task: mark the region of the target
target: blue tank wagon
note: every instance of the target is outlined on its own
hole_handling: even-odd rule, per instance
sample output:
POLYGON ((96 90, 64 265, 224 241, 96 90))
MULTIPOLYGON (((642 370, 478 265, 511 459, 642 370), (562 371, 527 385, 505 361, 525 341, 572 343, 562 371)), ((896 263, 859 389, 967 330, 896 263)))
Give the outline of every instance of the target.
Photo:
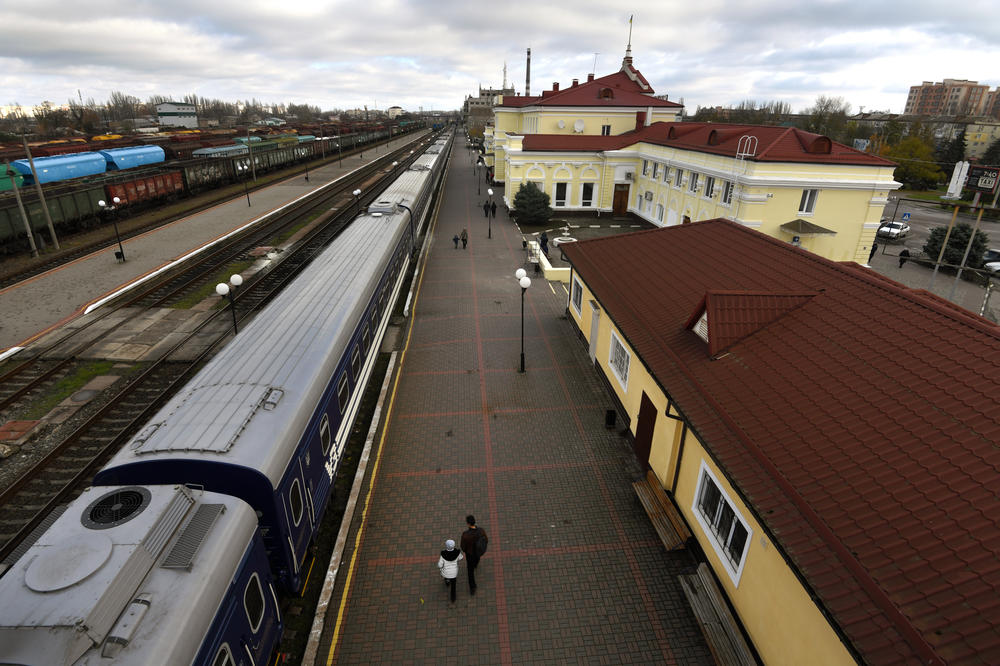
MULTIPOLYGON (((49 157, 42 157, 34 160, 35 168, 38 175, 38 182, 42 184, 104 173, 107 169, 106 157, 96 152, 83 152, 49 157)), ((35 183, 28 159, 13 161, 12 166, 23 175, 25 184, 30 185, 35 183)))
POLYGON ((136 146, 99 151, 107 163, 107 169, 110 171, 127 169, 165 162, 165 151, 161 147, 152 145, 136 146))

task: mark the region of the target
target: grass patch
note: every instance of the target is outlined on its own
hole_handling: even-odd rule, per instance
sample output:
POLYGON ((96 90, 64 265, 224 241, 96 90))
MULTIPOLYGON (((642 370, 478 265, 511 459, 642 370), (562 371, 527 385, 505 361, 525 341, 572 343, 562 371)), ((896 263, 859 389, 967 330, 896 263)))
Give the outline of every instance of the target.
MULTIPOLYGON (((221 282, 228 282, 231 275, 242 272, 251 266, 254 262, 253 260, 244 260, 236 262, 232 262, 212 275, 207 282, 185 297, 172 304, 170 307, 178 309, 188 309, 215 294, 215 286, 221 282)), ((227 301, 219 297, 219 303, 216 307, 221 307, 227 301)))
POLYGON ((106 360, 94 361, 79 365, 72 373, 61 379, 39 400, 33 402, 31 406, 21 418, 28 420, 40 419, 48 413, 61 402, 79 390, 94 377, 111 374, 121 374, 111 372, 115 362, 106 360))

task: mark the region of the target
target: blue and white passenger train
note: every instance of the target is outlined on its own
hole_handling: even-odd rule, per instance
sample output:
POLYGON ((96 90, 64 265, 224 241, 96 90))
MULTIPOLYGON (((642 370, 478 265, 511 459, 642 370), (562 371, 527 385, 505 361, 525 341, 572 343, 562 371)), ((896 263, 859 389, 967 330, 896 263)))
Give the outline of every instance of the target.
POLYGON ((208 364, 95 476, 93 487, 70 506, 45 534, 0 580, 0 664, 107 664, 159 663, 231 665, 265 663, 276 647, 282 628, 274 584, 294 593, 306 582, 303 565, 332 492, 333 483, 420 229, 429 214, 431 196, 442 178, 451 138, 438 140, 208 364), (89 518, 95 511, 104 516, 104 523, 89 518))

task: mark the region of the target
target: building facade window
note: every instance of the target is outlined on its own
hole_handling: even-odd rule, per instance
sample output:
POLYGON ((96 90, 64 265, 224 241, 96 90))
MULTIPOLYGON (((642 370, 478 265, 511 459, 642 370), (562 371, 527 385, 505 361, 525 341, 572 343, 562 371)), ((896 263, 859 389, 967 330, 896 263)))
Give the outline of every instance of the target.
POLYGON ((567 188, 567 183, 556 183, 555 188, 555 207, 562 207, 566 206, 567 188))
POLYGON ((698 190, 699 178, 699 174, 693 171, 690 176, 689 185, 689 192, 695 192, 698 190))
POLYGON ((593 199, 594 183, 583 183, 582 188, 581 206, 585 207, 589 207, 593 206, 593 199))
POLYGON ((648 174, 649 163, 648 160, 643 160, 643 164, 642 173, 643 176, 647 176, 648 174))
POLYGON ((730 181, 724 181, 722 193, 721 198, 721 203, 727 206, 731 205, 733 196, 734 184, 730 181))
POLYGON ((602 125, 601 135, 605 136, 610 136, 611 134, 611 125, 602 125))
POLYGON ((706 176, 704 188, 704 198, 712 198, 714 192, 715 182, 715 178, 710 176, 706 176))
POLYGON ((819 191, 815 189, 807 189, 803 191, 798 212, 801 214, 811 214, 814 212, 816 200, 819 191))
POLYGON ((657 204, 656 211, 657 218, 659 222, 663 222, 664 216, 664 206, 661 204, 657 204))
POLYGON ((659 170, 659 163, 655 162, 653 162, 653 166, 651 178, 655 180, 656 179, 658 178, 659 170))
POLYGON ((748 524, 709 467, 702 460, 698 484, 694 499, 692 510, 697 520, 708 537, 712 546, 734 584, 738 586, 753 532, 748 524))
POLYGON ((582 298, 583 292, 582 283, 574 277, 573 281, 571 302, 574 310, 578 316, 582 314, 582 298))
POLYGON ((682 186, 683 181, 684 173, 683 169, 677 168, 675 172, 674 182, 674 186, 678 188, 682 186))
POLYGON ((609 365, 613 374, 620 384, 623 390, 627 390, 628 376, 629 371, 630 355, 619 338, 616 333, 612 330, 609 354, 609 365))

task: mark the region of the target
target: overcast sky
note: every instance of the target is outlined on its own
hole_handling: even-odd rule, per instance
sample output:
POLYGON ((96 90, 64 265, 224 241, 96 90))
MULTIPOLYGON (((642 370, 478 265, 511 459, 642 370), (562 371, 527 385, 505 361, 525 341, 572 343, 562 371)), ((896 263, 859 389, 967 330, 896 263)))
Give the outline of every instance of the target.
POLYGON ((924 80, 971 79, 996 87, 1000 82, 1000 18, 993 2, 779 0, 674 2, 641 0, 632 4, 594 0, 553 3, 519 0, 501 2, 366 0, 327 2, 256 0, 86 0, 0 0, 0 104, 36 105, 46 99, 60 105, 79 94, 102 103, 113 89, 145 99, 154 94, 177 98, 190 94, 233 101, 252 98, 271 103, 308 103, 325 109, 400 106, 408 110, 455 109, 480 85, 500 87, 505 60, 511 84, 523 95, 525 84, 525 48, 532 48, 531 89, 535 94, 558 80, 564 87, 594 69, 599 77, 619 70, 628 38, 628 15, 634 14, 632 45, 634 63, 658 93, 684 103, 691 114, 700 106, 731 105, 746 99, 787 101, 795 112, 811 105, 819 94, 844 98, 853 109, 902 111, 909 87, 924 80))

